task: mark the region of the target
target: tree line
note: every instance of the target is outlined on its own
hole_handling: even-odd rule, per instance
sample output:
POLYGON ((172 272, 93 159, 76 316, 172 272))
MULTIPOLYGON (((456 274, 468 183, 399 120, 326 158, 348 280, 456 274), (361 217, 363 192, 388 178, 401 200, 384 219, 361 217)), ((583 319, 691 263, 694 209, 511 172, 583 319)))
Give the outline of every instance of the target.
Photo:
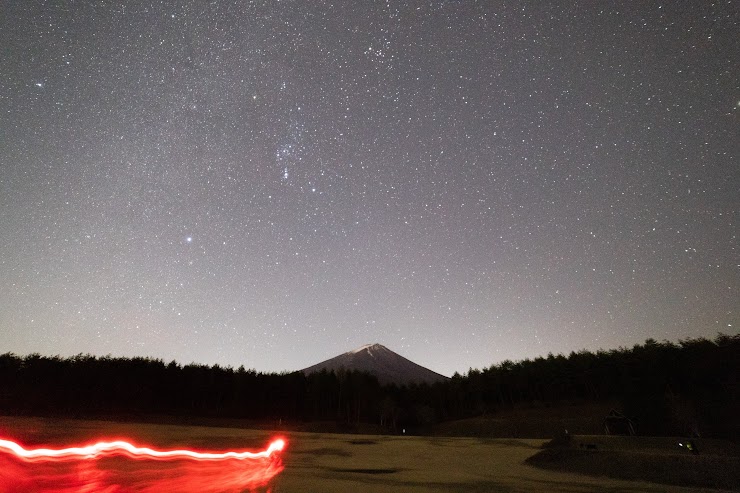
POLYGON ((86 416, 168 415, 294 422, 336 422, 348 428, 367 422, 393 433, 403 428, 422 431, 440 422, 489 415, 519 407, 548 406, 594 402, 614 403, 625 415, 633 419, 639 434, 652 435, 701 433, 705 436, 740 437, 740 335, 719 334, 714 340, 699 338, 675 342, 648 340, 633 347, 594 352, 582 351, 518 361, 504 361, 481 370, 471 369, 465 374, 455 374, 450 380, 429 385, 381 386, 373 375, 351 371, 304 373, 261 373, 243 368, 170 363, 157 359, 82 355, 66 358, 33 354, 24 357, 9 353, 0 355, 0 414, 86 416))

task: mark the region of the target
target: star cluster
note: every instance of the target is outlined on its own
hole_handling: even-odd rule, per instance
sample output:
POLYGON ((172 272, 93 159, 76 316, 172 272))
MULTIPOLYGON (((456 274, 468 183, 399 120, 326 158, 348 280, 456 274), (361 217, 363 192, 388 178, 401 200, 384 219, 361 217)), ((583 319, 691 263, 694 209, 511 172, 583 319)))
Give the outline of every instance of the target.
POLYGON ((740 206, 740 79, 738 71, 740 12, 733 1, 643 3, 434 1, 72 2, 38 2, 5 2, 0 17, 0 295, 0 350, 19 353, 133 355, 281 371, 301 368, 365 343, 379 342, 443 374, 541 354, 632 345, 651 337, 668 340, 737 332, 740 278, 737 223, 740 206))

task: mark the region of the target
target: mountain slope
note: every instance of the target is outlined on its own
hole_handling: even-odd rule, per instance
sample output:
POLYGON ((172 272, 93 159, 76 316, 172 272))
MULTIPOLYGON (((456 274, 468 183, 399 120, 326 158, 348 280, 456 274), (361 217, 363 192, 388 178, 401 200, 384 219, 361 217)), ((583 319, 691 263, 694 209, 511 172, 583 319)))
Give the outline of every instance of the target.
POLYGON ((381 384, 394 383, 400 385, 414 383, 432 383, 447 380, 448 377, 438 374, 407 359, 379 344, 366 345, 301 370, 306 375, 326 369, 328 371, 337 371, 341 369, 368 372, 376 376, 381 384))

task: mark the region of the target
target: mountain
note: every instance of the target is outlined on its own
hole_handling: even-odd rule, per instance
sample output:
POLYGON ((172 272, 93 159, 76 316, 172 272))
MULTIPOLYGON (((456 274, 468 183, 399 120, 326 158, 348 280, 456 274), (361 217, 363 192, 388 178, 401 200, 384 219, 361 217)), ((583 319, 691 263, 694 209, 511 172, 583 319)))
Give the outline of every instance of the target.
POLYGON ((446 376, 436 373, 401 356, 380 344, 366 345, 301 370, 306 375, 326 369, 328 371, 337 371, 341 369, 368 372, 376 376, 381 384, 394 383, 400 385, 412 383, 431 383, 448 380, 446 376))

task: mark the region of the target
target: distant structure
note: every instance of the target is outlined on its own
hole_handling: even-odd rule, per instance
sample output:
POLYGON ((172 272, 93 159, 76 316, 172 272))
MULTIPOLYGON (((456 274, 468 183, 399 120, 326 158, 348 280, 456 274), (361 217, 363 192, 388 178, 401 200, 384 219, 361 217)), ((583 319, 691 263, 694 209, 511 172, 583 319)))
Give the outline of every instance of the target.
POLYGON ((606 435, 622 435, 635 436, 635 430, 633 421, 620 412, 612 409, 608 415, 604 418, 604 430, 606 435))
POLYGON ((413 383, 425 383, 429 384, 449 380, 449 378, 419 365, 399 355, 380 344, 369 344, 301 370, 306 375, 324 370, 337 372, 341 370, 362 371, 375 375, 381 384, 407 385, 413 383))

